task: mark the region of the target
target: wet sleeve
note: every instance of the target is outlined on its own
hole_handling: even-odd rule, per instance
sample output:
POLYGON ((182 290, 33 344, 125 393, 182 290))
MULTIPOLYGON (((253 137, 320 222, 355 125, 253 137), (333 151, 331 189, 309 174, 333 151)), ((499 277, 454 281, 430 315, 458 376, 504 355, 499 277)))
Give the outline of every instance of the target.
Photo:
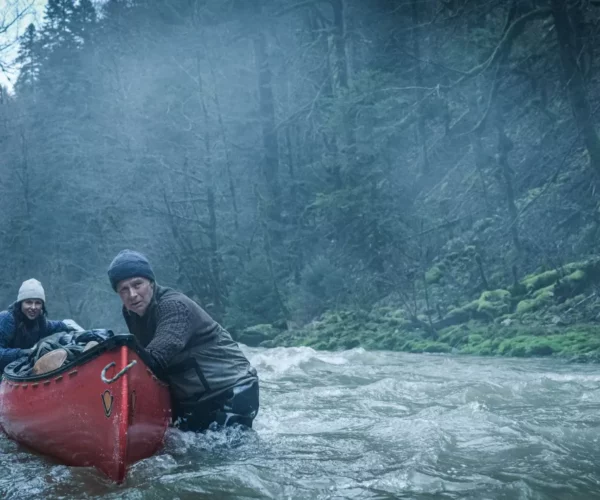
POLYGON ((157 325, 156 332, 152 340, 145 349, 147 353, 156 365, 151 367, 154 371, 164 372, 172 358, 183 350, 187 344, 192 334, 190 312, 186 304, 173 300, 163 302, 158 305, 157 312, 157 325))
POLYGON ((47 320, 47 336, 59 332, 66 332, 73 331, 75 330, 64 323, 65 322, 59 321, 47 320))
POLYGON ((24 355, 21 349, 9 347, 14 337, 16 326, 12 314, 4 314, 0 316, 0 370, 13 361, 24 355))

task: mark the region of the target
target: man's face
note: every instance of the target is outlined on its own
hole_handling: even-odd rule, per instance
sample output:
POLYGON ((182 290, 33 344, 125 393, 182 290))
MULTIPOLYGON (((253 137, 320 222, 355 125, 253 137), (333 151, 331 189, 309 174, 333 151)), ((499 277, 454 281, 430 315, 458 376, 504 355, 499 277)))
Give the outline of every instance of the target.
POLYGON ((141 277, 134 277, 121 281, 117 286, 117 291, 121 299, 124 306, 130 311, 135 313, 140 316, 143 316, 147 309, 153 296, 153 288, 151 280, 141 277))
POLYGON ((26 317, 30 320, 34 320, 38 318, 42 314, 43 306, 43 302, 38 299, 30 299, 24 300, 21 304, 21 310, 26 317))

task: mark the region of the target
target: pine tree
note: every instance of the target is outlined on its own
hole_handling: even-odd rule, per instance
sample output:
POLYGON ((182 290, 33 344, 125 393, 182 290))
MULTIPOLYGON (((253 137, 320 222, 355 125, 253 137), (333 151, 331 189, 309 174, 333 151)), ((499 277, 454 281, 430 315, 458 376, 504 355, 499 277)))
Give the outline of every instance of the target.
POLYGON ((25 32, 20 38, 20 46, 18 56, 15 61, 20 67, 20 72, 15 87, 16 91, 21 94, 28 92, 34 93, 36 89, 42 62, 38 35, 35 26, 30 23, 25 32))
POLYGON ((44 48, 50 53, 56 53, 59 49, 71 49, 76 46, 75 37, 72 31, 71 26, 72 19, 76 8, 73 0, 49 0, 46 6, 44 20, 44 25, 41 37, 44 48))
POLYGON ((80 45, 85 46, 90 44, 97 21, 96 11, 91 1, 92 0, 80 0, 74 9, 70 22, 70 29, 76 40, 80 45))
POLYGON ((81 83, 85 78, 82 67, 82 50, 87 45, 91 46, 91 38, 96 22, 96 12, 90 0, 81 0, 77 3, 73 0, 49 0, 46 6, 44 27, 41 31, 40 41, 45 57, 41 73, 45 91, 67 93, 72 97, 77 88, 81 88, 81 83))

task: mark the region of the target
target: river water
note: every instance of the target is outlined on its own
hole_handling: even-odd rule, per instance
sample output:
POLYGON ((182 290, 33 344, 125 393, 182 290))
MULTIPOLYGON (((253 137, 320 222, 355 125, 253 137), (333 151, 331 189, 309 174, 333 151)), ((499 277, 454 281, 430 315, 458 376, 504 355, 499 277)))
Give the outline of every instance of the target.
POLYGON ((317 352, 309 348, 281 348, 273 349, 244 349, 261 376, 261 408, 253 431, 214 431, 199 435, 169 430, 165 452, 134 465, 124 486, 113 485, 92 469, 67 467, 28 452, 6 438, 0 436, 0 499, 44 498, 210 499, 507 499, 600 499, 600 366, 574 365, 548 359, 526 360, 369 352, 359 349, 333 353, 317 352))

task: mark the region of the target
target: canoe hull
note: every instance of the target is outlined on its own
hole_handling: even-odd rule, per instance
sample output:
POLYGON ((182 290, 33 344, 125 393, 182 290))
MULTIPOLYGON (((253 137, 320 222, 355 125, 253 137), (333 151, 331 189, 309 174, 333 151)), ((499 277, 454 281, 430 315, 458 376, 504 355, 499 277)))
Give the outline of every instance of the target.
POLYGON ((31 381, 4 379, 0 385, 0 424, 10 438, 42 454, 53 457, 66 465, 75 466, 96 467, 117 483, 125 479, 128 466, 140 460, 151 456, 161 449, 171 413, 168 387, 154 376, 136 352, 124 344, 111 350, 102 353, 81 365, 31 381), (127 365, 132 366, 110 384, 101 379, 101 373, 111 362, 115 365, 105 370, 105 380, 114 376, 127 365))

